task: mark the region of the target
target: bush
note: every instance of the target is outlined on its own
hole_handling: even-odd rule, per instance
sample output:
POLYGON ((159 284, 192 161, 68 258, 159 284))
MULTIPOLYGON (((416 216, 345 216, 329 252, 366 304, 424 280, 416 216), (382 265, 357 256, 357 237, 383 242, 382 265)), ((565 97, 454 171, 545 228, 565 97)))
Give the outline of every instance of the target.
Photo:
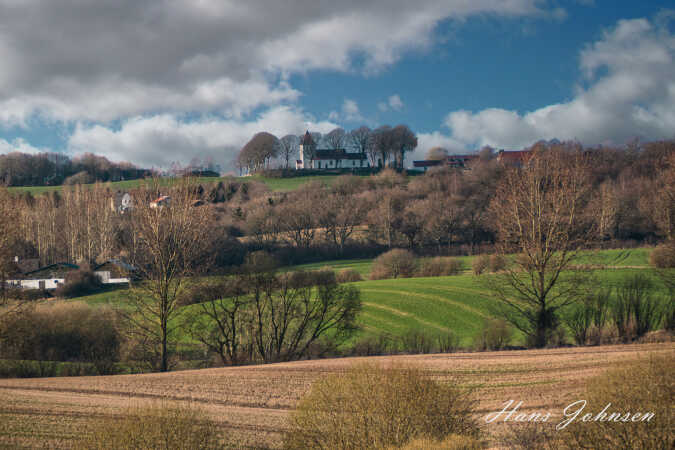
MULTIPOLYGON (((472 437, 454 434, 448 436, 441 441, 425 437, 417 438, 402 447, 397 447, 404 450, 418 450, 422 449, 427 450, 480 450, 484 448, 480 441, 472 437)), ((394 450, 396 447, 390 447, 390 450, 394 450)))
POLYGON ((95 308, 80 302, 55 302, 48 304, 42 304, 5 318, 0 325, 0 336, 4 337, 1 357, 12 359, 42 361, 68 361, 93 362, 100 374, 112 373, 114 366, 114 362, 118 361, 122 337, 117 328, 117 316, 114 311, 106 307, 95 308))
POLYGON ((657 247, 653 249, 650 255, 650 263, 655 267, 660 269, 675 268, 675 241, 672 241, 657 247))
POLYGON ((89 184, 95 181, 89 173, 85 171, 81 171, 71 176, 66 178, 63 183, 65 185, 89 184))
POLYGON ((375 356, 389 354, 393 351, 393 347, 392 339, 387 335, 383 334, 379 334, 374 336, 369 336, 363 337, 355 342, 352 346, 349 353, 354 356, 375 356))
POLYGON ((421 331, 417 330, 410 330, 400 337, 402 351, 406 353, 417 354, 426 354, 431 353, 434 346, 434 341, 433 337, 428 335, 421 331))
POLYGON ((476 337, 474 343, 475 348, 480 351, 495 350, 501 350, 509 344, 512 336, 512 330, 509 324, 504 319, 487 319, 482 330, 476 337))
POLYGON ((101 290, 103 286, 101 278, 90 270, 75 270, 66 275, 65 281, 62 285, 58 286, 55 292, 57 296, 65 298, 70 298, 83 296, 93 294, 101 290))
POLYGON ((360 366, 349 369, 346 373, 327 376, 315 382, 310 391, 300 402, 290 417, 290 426, 284 440, 287 449, 315 449, 322 448, 341 449, 382 448, 405 445, 413 439, 424 436, 438 441, 452 434, 478 438, 480 431, 478 422, 474 415, 474 402, 467 392, 451 385, 442 385, 431 380, 420 369, 404 368, 392 368, 388 369, 372 366, 360 366))
POLYGON ((472 270, 475 275, 480 275, 484 273, 489 267, 490 263, 490 259, 488 255, 480 255, 473 258, 472 264, 472 270))
POLYGON ((107 420, 98 422, 91 430, 81 443, 81 447, 88 449, 187 449, 205 449, 218 448, 218 435, 216 425, 208 419, 205 414, 196 409, 181 407, 154 406, 156 407, 130 408, 123 417, 115 420, 113 425, 107 420))
POLYGON ((635 338, 639 338, 648 332, 657 328, 661 322, 662 310, 659 299, 653 295, 653 282, 643 274, 637 274, 625 279, 617 291, 616 298, 612 306, 612 316, 620 338, 624 341, 629 341, 635 338))
POLYGON ((488 263, 488 267, 491 272, 498 272, 505 269, 506 265, 506 260, 504 256, 498 254, 494 254, 489 256, 488 263))
POLYGON ((336 282, 341 283, 356 282, 364 280, 363 279, 360 273, 353 269, 346 268, 339 271, 336 275, 336 282))
POLYGON ((436 257, 434 258, 422 260, 420 267, 417 273, 417 276, 424 277, 428 277, 447 276, 459 274, 462 269, 462 265, 457 259, 448 257, 436 257))
POLYGON ((407 250, 401 249, 393 249, 377 257, 374 261, 372 266, 370 278, 374 280, 403 277, 412 277, 416 270, 416 259, 413 253, 407 250))
POLYGON ((608 403, 612 403, 607 412, 607 418, 613 413, 621 412, 622 417, 626 412, 635 413, 653 413, 654 417, 650 421, 626 422, 610 420, 587 423, 577 420, 564 429, 561 441, 567 448, 609 448, 672 449, 675 444, 675 435, 672 430, 675 423, 675 410, 672 406, 672 402, 675 397, 675 359, 670 354, 663 356, 651 356, 647 359, 612 369, 587 383, 586 394, 578 397, 588 401, 584 413, 591 412, 595 417, 608 403))

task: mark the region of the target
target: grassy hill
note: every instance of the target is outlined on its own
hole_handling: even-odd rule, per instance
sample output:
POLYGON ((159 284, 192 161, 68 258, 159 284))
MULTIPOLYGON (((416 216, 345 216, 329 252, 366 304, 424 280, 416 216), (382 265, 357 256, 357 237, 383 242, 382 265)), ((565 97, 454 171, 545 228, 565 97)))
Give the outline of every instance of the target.
MULTIPOLYGON (((419 331, 431 336, 453 333, 459 338, 461 346, 470 346, 488 318, 493 316, 494 298, 477 277, 465 272, 459 275, 442 277, 393 279, 357 282, 353 284, 360 289, 363 303, 363 310, 358 319, 361 329, 353 341, 369 336, 387 335, 394 338, 403 336, 412 330, 419 331)), ((580 263, 598 265, 604 261, 609 268, 592 271, 597 285, 610 287, 617 286, 627 275, 639 272, 653 274, 652 270, 647 268, 648 249, 612 250, 596 252, 586 252, 580 256, 580 263)), ((324 262, 291 267, 286 270, 302 269, 309 270, 329 267, 335 270, 346 268, 354 269, 367 279, 373 260, 362 259, 324 262)), ((76 299, 95 305, 109 304, 124 305, 128 292, 125 288, 76 299)), ((523 336, 516 332, 513 344, 523 344, 523 336)), ((471 257, 463 257, 463 265, 470 267, 471 257)))
MULTIPOLYGON (((227 182, 234 180, 243 182, 248 181, 255 181, 263 183, 269 187, 272 191, 290 191, 298 189, 301 186, 313 181, 319 181, 327 185, 331 184, 339 175, 317 175, 311 176, 287 178, 272 178, 260 176, 238 177, 199 177, 194 179, 196 183, 204 184, 215 183, 219 181, 227 182)), ((20 193, 29 192, 35 195, 39 195, 48 192, 63 190, 63 186, 22 186, 20 187, 10 187, 9 192, 20 193)), ((147 182, 141 178, 137 180, 132 180, 104 183, 107 186, 112 190, 127 190, 136 188, 147 182)), ((177 178, 161 178, 162 185, 169 185, 174 182, 177 178)))

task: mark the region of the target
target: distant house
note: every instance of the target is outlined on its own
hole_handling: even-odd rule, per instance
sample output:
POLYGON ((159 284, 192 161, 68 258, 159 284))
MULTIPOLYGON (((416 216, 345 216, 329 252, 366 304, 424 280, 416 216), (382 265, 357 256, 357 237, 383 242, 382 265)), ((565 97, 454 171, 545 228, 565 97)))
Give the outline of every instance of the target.
POLYGON ((133 207, 133 200, 129 193, 118 191, 114 195, 111 199, 111 209, 116 212, 123 214, 129 210, 133 207))
POLYGON ((498 151, 497 156, 497 160, 501 163, 507 165, 520 166, 528 161, 533 154, 531 150, 510 151, 506 151, 502 149, 498 151))
POLYGON ((150 202, 150 208, 156 208, 160 207, 167 206, 170 204, 171 197, 166 195, 163 195, 154 200, 155 201, 150 202))
POLYGON ((316 144, 308 130, 299 143, 299 153, 300 159, 296 160, 296 170, 305 169, 327 170, 332 169, 343 169, 366 168, 371 167, 365 154, 358 152, 348 152, 344 149, 316 149, 316 144))
POLYGON ((478 155, 468 154, 463 155, 448 155, 445 159, 433 160, 423 160, 413 161, 413 167, 417 169, 421 169, 425 171, 431 167, 445 166, 455 168, 468 168, 469 163, 473 160, 478 158, 478 155))
POLYGON ((111 259, 94 267, 94 271, 102 280, 104 284, 116 284, 127 283, 136 276, 137 269, 129 264, 118 259, 111 259))
POLYGON ((37 289, 44 290, 57 288, 59 284, 64 283, 67 273, 78 270, 79 266, 67 263, 57 263, 46 266, 24 273, 20 279, 12 280, 7 281, 10 286, 19 287, 25 289, 37 289))
MULTIPOLYGON (((81 269, 78 265, 67 263, 56 263, 24 273, 19 279, 7 280, 9 286, 25 289, 36 289, 45 290, 56 289, 59 285, 64 283, 68 273, 81 269)), ((94 269, 94 273, 99 276, 104 284, 120 284, 129 283, 130 279, 134 277, 136 270, 134 267, 122 261, 116 259, 112 259, 98 265, 94 269)))
POLYGON ((114 211, 118 212, 123 213, 132 208, 133 204, 133 199, 129 193, 125 192, 117 191, 111 200, 111 207, 114 211))

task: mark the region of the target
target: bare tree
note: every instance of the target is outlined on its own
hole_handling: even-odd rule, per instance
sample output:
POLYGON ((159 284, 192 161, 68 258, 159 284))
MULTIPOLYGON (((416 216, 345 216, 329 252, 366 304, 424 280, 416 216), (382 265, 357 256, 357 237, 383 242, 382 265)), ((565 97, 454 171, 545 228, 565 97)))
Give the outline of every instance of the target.
POLYGON ((298 140, 297 136, 289 134, 280 139, 279 144, 280 152, 280 156, 284 162, 284 168, 289 169, 289 162, 292 156, 296 154, 298 150, 298 140))
POLYGON ((132 212, 133 229, 138 241, 132 262, 139 272, 141 280, 133 284, 130 299, 133 312, 126 314, 132 327, 132 333, 149 346, 148 351, 159 359, 159 370, 169 371, 169 358, 175 344, 177 324, 175 319, 178 309, 178 300, 185 292, 190 278, 208 267, 209 238, 212 234, 210 209, 206 206, 194 206, 198 198, 188 178, 183 180, 171 190, 170 202, 161 206, 152 207, 150 201, 160 185, 156 182, 150 189, 146 188, 138 193, 138 201, 132 212))
POLYGON ((398 125, 391 130, 393 135, 392 138, 393 142, 392 147, 394 154, 397 168, 402 169, 404 168, 405 157, 406 153, 412 152, 417 147, 418 141, 417 137, 407 125, 398 125))
POLYGON ((574 301, 580 294, 579 290, 583 285, 576 280, 570 266, 573 257, 585 241, 586 229, 582 214, 590 186, 586 157, 580 152, 567 153, 563 150, 538 151, 520 168, 512 168, 505 173, 492 204, 498 236, 498 248, 501 254, 506 255, 515 252, 519 254, 502 274, 488 278, 488 285, 493 291, 503 307, 502 312, 509 321, 526 335, 536 347, 545 347, 558 326, 560 309, 574 301))
POLYGON ((324 140, 328 147, 335 150, 344 148, 346 142, 347 136, 345 130, 341 128, 336 128, 324 136, 324 140))
POLYGON ((327 240, 333 243, 338 250, 342 252, 346 243, 358 226, 362 224, 366 215, 366 210, 362 201, 355 196, 349 195, 345 195, 337 192, 326 195, 322 200, 322 208, 319 212, 318 217, 319 224, 323 229, 327 240))
POLYGON ((393 138, 392 128, 387 125, 383 125, 372 132, 372 151, 374 160, 373 162, 373 166, 386 167, 388 161, 392 153, 395 144, 393 138))
POLYGON ((356 129, 355 129, 350 132, 349 137, 353 146, 363 155, 368 155, 372 146, 373 142, 372 137, 372 132, 370 128, 366 126, 362 126, 356 129))
POLYGON ((278 155, 279 149, 279 140, 272 134, 265 132, 260 132, 253 136, 250 141, 246 144, 242 148, 239 154, 239 164, 251 171, 255 171, 267 168, 270 161, 278 155))
POLYGON ((12 251, 15 239, 17 238, 17 226, 19 219, 19 215, 17 211, 15 199, 11 197, 6 188, 0 186, 0 211, 3 211, 0 215, 0 291, 0 307, 6 306, 7 298, 7 280, 10 275, 16 271, 16 267, 13 261, 12 251))

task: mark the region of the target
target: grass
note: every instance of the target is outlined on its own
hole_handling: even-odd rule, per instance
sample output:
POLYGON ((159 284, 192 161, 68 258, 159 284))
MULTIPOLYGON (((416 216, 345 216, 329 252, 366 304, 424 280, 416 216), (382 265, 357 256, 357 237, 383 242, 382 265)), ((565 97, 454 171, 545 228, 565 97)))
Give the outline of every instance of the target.
MULTIPOLYGON (((469 347, 482 328, 485 320, 492 317, 491 308, 493 297, 468 270, 472 257, 459 257, 466 271, 461 275, 441 277, 393 279, 371 281, 367 280, 372 264, 372 259, 336 260, 288 267, 283 270, 313 270, 328 267, 334 270, 349 268, 359 272, 366 280, 353 284, 361 290, 363 310, 358 319, 361 330, 347 345, 352 345, 354 340, 373 335, 387 334, 393 337, 400 337, 413 330, 431 334, 442 334, 451 331, 459 338, 461 346, 469 347)), ((605 265, 612 268, 594 270, 598 285, 615 287, 628 275, 643 270, 635 267, 647 267, 648 249, 641 248, 628 250, 607 250, 583 253, 578 259, 578 264, 605 265)), ((129 290, 121 288, 76 299, 93 305, 125 306, 129 290)), ((524 336, 515 332, 512 344, 519 345, 524 343, 524 336)), ((181 342, 192 343, 186 335, 180 337, 181 342)), ((189 314, 192 307, 188 307, 182 314, 189 314)))
MULTIPOLYGON (((340 175, 317 175, 310 176, 287 178, 272 178, 260 176, 240 177, 203 177, 195 178, 195 183, 204 184, 216 183, 220 181, 226 182, 233 181, 247 182, 254 181, 263 183, 273 191, 292 191, 312 181, 319 181, 326 185, 332 184, 340 175)), ((8 188, 10 192, 17 193, 22 193, 29 192, 34 195, 39 195, 55 191, 61 191, 64 186, 21 186, 8 188)), ((114 191, 135 189, 147 182, 143 179, 104 183, 104 184, 114 191)), ((160 184, 167 186, 175 182, 178 178, 160 178, 160 184)), ((85 186, 92 186, 92 184, 84 185, 85 186)))

